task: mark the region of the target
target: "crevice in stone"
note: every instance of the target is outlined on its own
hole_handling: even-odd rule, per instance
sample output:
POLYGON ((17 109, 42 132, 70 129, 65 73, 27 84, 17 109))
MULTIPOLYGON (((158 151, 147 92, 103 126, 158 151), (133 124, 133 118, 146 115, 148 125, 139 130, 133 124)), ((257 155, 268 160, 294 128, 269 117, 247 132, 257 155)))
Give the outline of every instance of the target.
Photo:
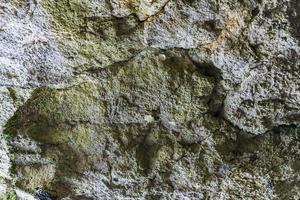
POLYGON ((222 119, 223 113, 223 109, 224 105, 223 102, 225 98, 225 94, 224 94, 222 86, 220 84, 221 80, 223 79, 221 70, 215 66, 212 62, 213 61, 205 61, 200 63, 196 61, 188 55, 188 56, 190 60, 197 68, 200 73, 205 76, 211 77, 214 79, 215 85, 212 93, 209 98, 208 103, 209 108, 208 113, 212 114, 212 116, 217 117, 221 117, 222 119))
POLYGON ((91 76, 95 76, 97 77, 106 73, 110 70, 113 71, 117 71, 117 68, 123 67, 124 66, 129 62, 133 60, 143 52, 148 48, 146 48, 141 50, 140 50, 130 57, 126 59, 119 61, 114 62, 106 66, 102 67, 91 67, 81 71, 74 72, 75 76, 79 76, 83 74, 86 74, 91 76))
POLYGON ((284 124, 276 126, 275 126, 271 128, 269 132, 273 132, 271 133, 277 134, 283 132, 289 132, 294 129, 299 129, 300 131, 300 129, 299 125, 293 124, 288 125, 284 124))
POLYGON ((164 12, 165 8, 172 0, 168 0, 160 9, 161 10, 159 10, 154 14, 149 16, 145 19, 144 20, 140 20, 141 22, 145 22, 152 18, 156 17, 162 13, 164 12))
POLYGON ((120 17, 112 16, 108 17, 96 16, 88 16, 82 19, 84 20, 83 26, 79 27, 80 29, 79 33, 83 34, 84 33, 91 34, 97 36, 98 36, 103 39, 105 39, 109 36, 104 35, 104 30, 101 30, 101 25, 107 23, 112 23, 114 24, 112 25, 116 27, 117 35, 118 37, 131 33, 135 31, 139 28, 141 27, 141 21, 139 21, 138 17, 134 13, 124 17, 120 17), (126 20, 130 20, 130 19, 134 20, 136 22, 136 26, 131 27, 129 26, 128 25, 126 20), (94 28, 96 28, 96 30, 90 29, 91 28, 87 26, 89 22, 93 23, 94 28))

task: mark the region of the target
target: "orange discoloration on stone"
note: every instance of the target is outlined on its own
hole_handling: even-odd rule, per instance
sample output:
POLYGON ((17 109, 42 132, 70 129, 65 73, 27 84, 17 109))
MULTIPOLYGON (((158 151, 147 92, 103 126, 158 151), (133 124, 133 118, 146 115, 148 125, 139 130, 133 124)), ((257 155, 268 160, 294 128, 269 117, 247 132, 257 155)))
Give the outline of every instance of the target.
POLYGON ((240 34, 241 30, 243 27, 243 21, 238 17, 237 16, 239 15, 231 14, 230 14, 226 20, 224 29, 220 32, 215 41, 208 45, 208 49, 212 50, 210 51, 214 51, 217 49, 229 40, 233 39, 240 34))

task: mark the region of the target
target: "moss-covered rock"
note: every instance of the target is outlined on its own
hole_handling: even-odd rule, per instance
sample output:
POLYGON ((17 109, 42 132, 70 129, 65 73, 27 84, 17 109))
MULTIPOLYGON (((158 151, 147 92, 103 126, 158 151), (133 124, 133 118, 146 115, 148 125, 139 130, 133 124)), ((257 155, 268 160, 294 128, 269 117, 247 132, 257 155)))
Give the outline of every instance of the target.
POLYGON ((15 190, 11 190, 7 192, 4 196, 5 197, 1 197, 1 200, 18 200, 19 199, 16 194, 15 190))
MULTIPOLYGON (((202 76, 187 56, 179 56, 178 52, 164 52, 150 49, 143 52, 131 61, 114 65, 108 69, 100 70, 97 76, 93 80, 81 83, 65 89, 54 89, 43 87, 35 90, 31 98, 16 113, 7 124, 5 134, 12 136, 11 145, 16 157, 12 158, 18 186, 28 191, 32 188, 40 186, 55 190, 65 184, 68 178, 80 178, 77 173, 83 173, 94 168, 99 173, 108 175, 113 168, 120 169, 133 165, 132 171, 135 178, 148 175, 168 168, 174 157, 174 152, 181 135, 187 130, 182 127, 189 121, 195 119, 207 110, 207 104, 215 82, 212 78, 202 76), (42 149, 38 155, 46 161, 41 162, 31 157, 26 158, 19 146, 15 145, 15 140, 22 140, 23 136, 36 143, 42 149), (127 153, 133 154, 133 157, 126 158, 127 153), (125 159, 116 160, 120 155, 125 159), (147 116, 151 116, 152 120, 147 120, 147 116), (17 158, 21 158, 22 162, 17 158)), ((69 188, 55 194, 61 196, 68 194, 69 188)))
POLYGON ((127 18, 119 18, 112 16, 109 11, 109 6, 104 2, 79 1, 77 0, 65 1, 51 1, 42 1, 41 5, 46 11, 49 16, 54 31, 57 32, 57 38, 61 45, 61 47, 71 59, 73 68, 79 73, 80 72, 90 68, 101 68, 106 67, 115 62, 127 60, 145 47, 142 37, 139 36, 140 27, 138 19, 134 16, 130 16, 127 18))
POLYGON ((299 199, 299 98, 299 46, 298 42, 299 16, 298 10, 299 4, 296 0, 233 1, 227 0, 158 0, 2 0, 0 10, 0 192, 4 193, 11 188, 16 188, 4 195, 3 199, 30 199, 27 193, 41 195, 48 193, 55 199, 267 199, 299 199))

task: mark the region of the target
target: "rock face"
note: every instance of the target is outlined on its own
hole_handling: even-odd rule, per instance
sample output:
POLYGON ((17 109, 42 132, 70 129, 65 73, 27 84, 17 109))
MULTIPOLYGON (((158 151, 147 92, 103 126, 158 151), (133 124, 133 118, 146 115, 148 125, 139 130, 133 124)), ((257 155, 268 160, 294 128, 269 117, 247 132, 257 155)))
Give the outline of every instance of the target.
POLYGON ((254 0, 250 1, 214 0, 164 0, 160 1, 140 0, 0 0, 0 193, 2 199, 211 199, 300 199, 300 193, 300 132, 300 50, 299 46, 300 26, 300 3, 296 0, 254 0))

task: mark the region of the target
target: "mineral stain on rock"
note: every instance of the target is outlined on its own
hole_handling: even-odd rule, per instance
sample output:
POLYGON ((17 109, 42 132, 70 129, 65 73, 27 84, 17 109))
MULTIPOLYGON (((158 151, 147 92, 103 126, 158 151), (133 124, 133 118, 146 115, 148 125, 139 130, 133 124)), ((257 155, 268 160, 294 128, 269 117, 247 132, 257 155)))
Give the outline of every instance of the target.
POLYGON ((299 55, 299 3, 295 0, 275 1, 271 0, 257 1, 201 0, 196 1, 170 0, 157 1, 143 0, 63 0, 59 1, 49 0, 0 0, 0 199, 84 199, 295 199, 299 199, 299 107, 300 92, 299 55))

